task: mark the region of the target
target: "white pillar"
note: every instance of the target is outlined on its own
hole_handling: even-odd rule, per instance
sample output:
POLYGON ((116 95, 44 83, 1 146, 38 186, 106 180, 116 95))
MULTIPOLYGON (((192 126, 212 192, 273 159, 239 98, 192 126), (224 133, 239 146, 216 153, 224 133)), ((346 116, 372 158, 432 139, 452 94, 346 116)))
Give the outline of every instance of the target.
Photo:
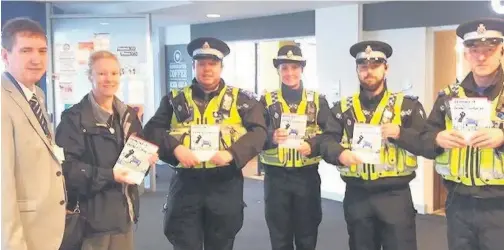
MULTIPOLYGON (((337 101, 342 96, 346 96, 350 95, 359 89, 354 60, 349 51, 350 47, 354 44, 360 41, 362 34, 362 4, 347 5, 320 9, 316 9, 316 24, 317 64, 318 81, 319 89, 322 93, 325 93, 331 107, 333 102, 337 101)), ((339 173, 335 167, 324 162, 321 162, 319 169, 322 181, 321 188, 323 197, 336 200, 342 200, 344 196, 345 184, 341 179, 339 173)))

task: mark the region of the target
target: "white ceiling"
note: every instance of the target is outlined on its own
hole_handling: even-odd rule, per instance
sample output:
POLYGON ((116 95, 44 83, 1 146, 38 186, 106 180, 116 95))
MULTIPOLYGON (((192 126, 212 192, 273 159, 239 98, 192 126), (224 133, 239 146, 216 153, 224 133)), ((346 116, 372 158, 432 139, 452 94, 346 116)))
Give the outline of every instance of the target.
POLYGON ((204 2, 197 2, 192 4, 182 5, 153 12, 154 18, 183 24, 188 24, 214 22, 229 20, 266 16, 281 14, 292 13, 343 4, 346 2, 332 1, 246 1, 228 1, 214 2, 206 1, 204 2), (221 18, 207 18, 205 14, 220 14, 221 18))
POLYGON ((50 1, 57 7, 61 9, 67 14, 101 15, 116 14, 142 14, 151 13, 153 18, 153 24, 165 26, 179 24, 191 24, 213 22, 281 14, 292 13, 345 4, 376 2, 380 2, 384 0, 354 1, 248 1, 193 1, 185 0, 163 1, 97 1, 50 1), (209 18, 205 16, 208 14, 220 14, 221 18, 209 18))

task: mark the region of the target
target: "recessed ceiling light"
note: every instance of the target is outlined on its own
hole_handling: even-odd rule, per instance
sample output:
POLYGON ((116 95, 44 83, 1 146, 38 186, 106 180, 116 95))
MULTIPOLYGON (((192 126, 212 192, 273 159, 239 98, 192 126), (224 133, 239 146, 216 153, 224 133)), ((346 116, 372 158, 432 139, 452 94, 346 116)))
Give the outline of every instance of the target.
POLYGON ((109 23, 107 22, 102 22, 99 24, 104 25, 109 25, 109 23))
POLYGON ((218 18, 221 16, 218 14, 207 14, 206 16, 209 18, 218 18))

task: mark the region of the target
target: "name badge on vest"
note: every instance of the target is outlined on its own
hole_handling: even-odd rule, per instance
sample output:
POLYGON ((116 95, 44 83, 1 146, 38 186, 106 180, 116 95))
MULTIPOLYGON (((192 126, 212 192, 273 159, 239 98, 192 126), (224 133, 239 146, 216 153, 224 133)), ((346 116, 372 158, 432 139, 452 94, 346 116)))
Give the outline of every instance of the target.
POLYGON ((226 92, 223 97, 220 106, 219 113, 222 114, 224 120, 230 117, 231 105, 232 107, 233 101, 232 88, 227 87, 226 92))
POLYGON ((219 111, 215 111, 217 112, 213 112, 213 116, 215 120, 215 122, 219 124, 222 123, 223 119, 224 121, 224 117, 223 114, 219 111))
POLYGON ((307 102, 314 102, 314 95, 315 95, 313 91, 308 91, 306 92, 307 98, 307 102))
POLYGON ((347 134, 348 138, 352 138, 353 136, 353 132, 355 120, 355 116, 352 108, 351 108, 344 112, 342 116, 343 116, 344 124, 344 128, 347 134))
POLYGON ((270 115, 272 126, 275 130, 276 129, 280 128, 281 123, 281 119, 282 111, 281 104, 278 102, 276 102, 268 107, 268 111, 270 115))
POLYGON ((440 106, 441 111, 445 111, 446 116, 451 120, 452 118, 452 116, 451 112, 448 98, 446 98, 444 102, 445 103, 440 106))
POLYGON ((184 94, 181 92, 175 97, 170 99, 170 102, 173 108, 173 111, 178 121, 178 122, 182 122, 187 121, 190 117, 191 119, 191 113, 184 94))
POLYGON ((390 123, 392 120, 394 116, 393 110, 390 107, 386 109, 383 114, 383 122, 382 122, 383 124, 390 123))

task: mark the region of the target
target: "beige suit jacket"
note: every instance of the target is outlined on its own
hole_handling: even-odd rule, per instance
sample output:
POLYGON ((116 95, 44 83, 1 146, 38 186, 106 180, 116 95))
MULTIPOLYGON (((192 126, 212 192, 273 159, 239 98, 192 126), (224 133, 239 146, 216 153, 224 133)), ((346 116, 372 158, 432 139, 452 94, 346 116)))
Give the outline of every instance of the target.
MULTIPOLYGON (((1 184, 2 242, 1 249, 12 250, 57 250, 61 243, 64 231, 66 198, 64 180, 61 167, 53 149, 54 141, 50 141, 44 133, 26 98, 6 76, 2 74, 1 85, 1 142, 2 160, 1 184)), ((35 93, 40 101, 46 120, 49 121, 44 103, 44 92, 37 86, 35 93)))

